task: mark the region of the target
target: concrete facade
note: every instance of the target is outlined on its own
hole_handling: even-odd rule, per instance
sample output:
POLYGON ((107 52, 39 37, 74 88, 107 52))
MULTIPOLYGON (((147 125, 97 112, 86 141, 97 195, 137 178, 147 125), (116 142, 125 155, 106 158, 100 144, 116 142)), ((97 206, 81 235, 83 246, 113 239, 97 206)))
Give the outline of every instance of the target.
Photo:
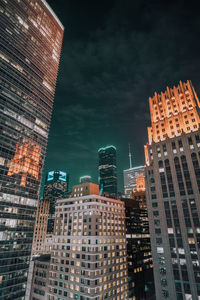
POLYGON ((49 275, 49 288, 48 290, 49 300, 66 299, 78 299, 82 300, 91 299, 99 300, 106 299, 126 300, 128 296, 128 288, 125 225, 125 217, 124 204, 122 201, 94 195, 88 195, 86 196, 59 200, 56 209, 55 230, 52 250, 51 255, 51 267, 49 275))

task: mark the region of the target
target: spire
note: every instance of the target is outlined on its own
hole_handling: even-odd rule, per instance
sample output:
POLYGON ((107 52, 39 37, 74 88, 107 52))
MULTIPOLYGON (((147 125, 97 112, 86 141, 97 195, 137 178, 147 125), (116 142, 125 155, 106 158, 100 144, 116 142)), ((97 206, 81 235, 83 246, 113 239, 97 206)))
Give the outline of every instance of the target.
POLYGON ((130 168, 132 168, 132 160, 130 148, 130 142, 129 145, 129 158, 130 168))

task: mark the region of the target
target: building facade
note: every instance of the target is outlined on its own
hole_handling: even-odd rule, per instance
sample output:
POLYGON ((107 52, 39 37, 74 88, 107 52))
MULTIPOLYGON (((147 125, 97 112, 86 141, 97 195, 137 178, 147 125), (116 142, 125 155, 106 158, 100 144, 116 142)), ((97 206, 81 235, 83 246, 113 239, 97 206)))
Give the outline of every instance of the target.
POLYGON ((149 231, 148 216, 146 202, 145 179, 141 172, 136 179, 137 187, 132 193, 132 199, 127 198, 123 200, 125 204, 126 226, 127 250, 128 267, 129 289, 129 299, 139 300, 146 299, 154 299, 155 292, 153 274, 153 268, 150 237, 149 231))
POLYGON ((9 1, 0 0, 0 129, 0 198, 1 202, 0 213, 0 299, 19 299, 24 298, 31 251, 36 210, 42 169, 44 161, 53 103, 63 34, 63 26, 45 0, 19 1, 15 0, 9 1))
POLYGON ((106 146, 108 147, 101 148, 98 150, 99 160, 99 171, 100 185, 100 189, 101 191, 109 193, 111 195, 116 196, 117 194, 117 175, 116 154, 116 148, 113 146, 106 146))
POLYGON ((137 184, 136 183, 136 179, 141 172, 144 176, 144 170, 145 170, 144 166, 138 166, 136 167, 130 168, 126 170, 123 171, 124 179, 124 193, 126 198, 131 198, 132 192, 132 190, 136 188, 137 184))
POLYGON ((55 228, 50 267, 48 296, 50 300, 57 299, 78 299, 82 300, 93 299, 97 300, 110 299, 115 299, 119 300, 128 298, 127 260, 126 255, 125 219, 124 204, 122 201, 108 198, 97 195, 87 195, 85 196, 65 199, 57 201, 56 211, 55 228))
POLYGON ((156 293, 157 299, 178 299, 176 300, 200 299, 200 269, 199 265, 200 257, 200 156, 200 132, 199 127, 200 121, 199 112, 200 104, 194 89, 190 81, 184 83, 180 82, 178 86, 167 90, 160 95, 156 93, 154 97, 149 99, 151 116, 151 126, 148 130, 149 141, 145 147, 147 187, 147 201, 150 230, 156 293))
POLYGON ((145 178, 141 172, 136 179, 136 189, 133 189, 132 192, 132 199, 138 203, 140 208, 142 208, 147 209, 146 200, 146 193, 145 182, 145 178))
POLYGON ((61 199, 65 197, 68 190, 69 181, 69 177, 68 173, 61 171, 49 171, 46 176, 43 197, 44 200, 49 201, 50 205, 49 210, 49 215, 48 219, 47 232, 48 234, 52 234, 54 229, 55 207, 57 199, 61 199))
POLYGON ((45 245, 46 241, 47 228, 49 213, 49 208, 50 204, 49 200, 41 199, 38 201, 38 205, 37 210, 35 223, 33 240, 32 251, 32 255, 38 255, 44 253, 46 253, 45 245))
POLYGON ((48 284, 47 286, 48 280, 48 276, 50 264, 50 255, 48 254, 43 254, 45 255, 41 255, 35 259, 34 258, 33 265, 33 272, 31 288, 30 297, 29 299, 32 300, 42 300, 47 299, 47 292, 48 284))

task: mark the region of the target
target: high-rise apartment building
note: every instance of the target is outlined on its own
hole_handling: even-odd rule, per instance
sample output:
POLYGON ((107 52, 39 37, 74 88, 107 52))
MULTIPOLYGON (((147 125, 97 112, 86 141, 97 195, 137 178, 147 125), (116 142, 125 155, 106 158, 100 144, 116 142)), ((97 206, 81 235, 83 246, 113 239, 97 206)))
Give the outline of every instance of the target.
POLYGON ((137 166, 132 168, 132 167, 128 169, 123 171, 124 179, 124 191, 125 197, 130 198, 131 198, 132 192, 132 190, 136 188, 137 184, 136 183, 136 179, 141 172, 144 176, 144 170, 145 170, 144 166, 137 166))
POLYGON ((99 160, 99 169, 100 185, 100 189, 101 191, 109 193, 111 195, 116 196, 117 194, 117 176, 116 155, 116 148, 113 146, 106 146, 108 147, 101 148, 98 150, 99 160))
POLYGON ((33 237, 34 224, 42 169, 44 161, 53 103, 64 28, 45 0, 26 0, 20 1, 16 0, 0 1, 0 100, 0 199, 1 203, 0 212, 1 216, 0 227, 0 299, 21 299, 25 296, 26 283, 33 237))
POLYGON ((154 97, 149 99, 151 118, 151 126, 148 130, 148 142, 145 147, 146 165, 147 189, 147 201, 154 271, 156 293, 157 299, 178 299, 176 300, 200 299, 200 201, 200 132, 199 128, 200 122, 200 117, 199 113, 200 103, 191 82, 188 81, 185 83, 180 82, 177 87, 169 88, 164 92, 160 94, 155 93, 154 97))
POLYGON ((127 266, 126 250, 125 221, 124 203, 122 201, 108 198, 97 195, 87 195, 84 196, 59 200, 57 202, 55 220, 55 229, 53 239, 49 277, 48 299, 76 299, 85 300, 89 299, 100 300, 106 299, 110 300, 117 299, 117 300, 128 299, 128 289, 127 266))
POLYGON ((61 171, 51 171, 47 173, 45 183, 43 197, 43 199, 50 202, 49 215, 48 219, 47 232, 51 234, 53 233, 54 227, 55 209, 56 201, 65 197, 68 190, 69 181, 69 177, 68 173, 61 171))

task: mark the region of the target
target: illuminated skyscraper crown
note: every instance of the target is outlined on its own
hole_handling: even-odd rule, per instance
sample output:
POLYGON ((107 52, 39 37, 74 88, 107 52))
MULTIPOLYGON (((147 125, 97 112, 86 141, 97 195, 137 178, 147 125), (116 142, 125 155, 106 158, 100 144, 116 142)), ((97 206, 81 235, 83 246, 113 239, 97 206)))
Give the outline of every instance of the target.
POLYGON ((141 172, 136 179, 137 189, 137 191, 145 191, 145 178, 141 172))
MULTIPOLYGON (((180 80, 179 86, 171 88, 167 87, 166 91, 159 94, 155 93, 154 97, 149 97, 149 102, 151 118, 151 127, 148 127, 148 142, 150 146, 154 142, 164 141, 167 138, 173 138, 179 136, 183 133, 189 133, 198 130, 200 125, 200 112, 199 114, 200 103, 193 86, 190 80, 183 84, 180 80)), ((149 154, 146 145, 144 148, 145 152, 145 156, 146 164, 149 165, 149 154)))
POLYGON ((199 129, 200 119, 198 109, 200 107, 200 103, 195 91, 190 81, 183 83, 180 81, 179 86, 171 88, 167 87, 166 91, 159 94, 155 93, 154 97, 150 97, 149 101, 151 117, 151 127, 148 128, 148 133, 149 145, 153 142, 158 142, 166 139, 167 137, 172 138, 176 136, 180 136, 183 132, 188 133, 192 131, 196 131, 199 129))

